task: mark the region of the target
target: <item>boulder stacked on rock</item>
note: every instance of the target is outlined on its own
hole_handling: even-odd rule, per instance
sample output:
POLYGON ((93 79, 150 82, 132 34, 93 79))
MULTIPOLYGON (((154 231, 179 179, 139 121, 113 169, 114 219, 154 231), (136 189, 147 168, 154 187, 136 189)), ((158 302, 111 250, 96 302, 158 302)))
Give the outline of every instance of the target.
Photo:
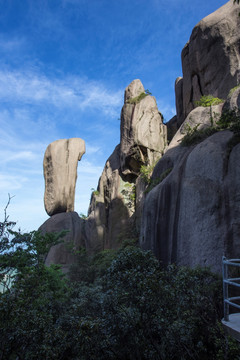
POLYGON ((38 229, 44 234, 47 232, 60 232, 65 229, 68 232, 64 238, 64 242, 51 248, 47 256, 46 261, 46 265, 55 264, 61 264, 63 270, 67 271, 69 265, 76 261, 76 256, 65 246, 67 243, 76 250, 85 245, 82 241, 81 231, 82 225, 81 220, 76 212, 74 212, 75 189, 77 176, 77 166, 82 157, 85 152, 85 141, 79 138, 73 138, 69 139, 63 139, 55 141, 48 146, 45 153, 43 163, 45 183, 44 205, 47 213, 51 217, 38 229))

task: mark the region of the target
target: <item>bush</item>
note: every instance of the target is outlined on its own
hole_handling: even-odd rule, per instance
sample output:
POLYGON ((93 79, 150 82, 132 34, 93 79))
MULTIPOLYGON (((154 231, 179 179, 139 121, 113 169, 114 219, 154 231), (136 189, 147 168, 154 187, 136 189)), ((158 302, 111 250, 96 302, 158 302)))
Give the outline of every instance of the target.
POLYGON ((198 130, 199 124, 192 128, 190 126, 188 127, 186 135, 183 138, 181 144, 183 146, 189 146, 197 144, 204 140, 208 137, 212 135, 217 132, 217 129, 214 127, 213 126, 198 130))
POLYGON ((145 191, 145 193, 146 193, 150 192, 153 188, 159 184, 169 175, 173 168, 169 168, 167 169, 158 177, 154 179, 150 179, 149 185, 145 191))
POLYGON ((187 133, 183 138, 181 144, 183 146, 187 146, 194 145, 199 143, 216 132, 224 130, 231 130, 234 134, 234 139, 230 140, 230 147, 238 143, 240 135, 240 109, 229 110, 223 111, 219 120, 217 121, 215 126, 211 126, 203 129, 198 129, 199 125, 198 123, 195 127, 191 128, 189 124, 186 124, 187 133))
POLYGON ((196 106, 198 106, 209 107, 213 105, 217 105, 224 102, 224 100, 222 99, 216 98, 218 97, 214 97, 211 95, 205 95, 201 97, 199 101, 195 101, 196 106))
MULTIPOLYGON (((207 269, 190 269, 182 267, 170 266, 164 269, 150 251, 144 251, 134 246, 128 241, 123 248, 117 251, 106 250, 90 257, 84 251, 80 252, 80 266, 82 273, 77 282, 69 282, 62 274, 58 266, 45 267, 43 257, 38 256, 45 247, 45 241, 36 248, 36 239, 30 235, 27 249, 38 249, 32 256, 28 253, 26 267, 20 257, 21 250, 17 249, 18 274, 12 287, 0 295, 0 360, 23 360, 39 360, 43 359, 56 360, 116 360, 154 359, 169 360, 239 359, 239 344, 235 341, 225 337, 219 322, 222 316, 222 289, 221 280, 207 269), (82 277, 85 273, 86 277, 84 283, 82 277)), ((8 231, 5 227, 4 237, 0 237, 0 244, 6 246, 5 238, 8 238, 8 231)), ((15 252, 11 253, 15 260, 15 252)), ((4 251, 1 255, 6 255, 4 251)))
POLYGON ((148 89, 146 90, 136 97, 132 98, 127 101, 127 103, 136 105, 138 103, 147 96, 150 95, 152 95, 150 91, 148 89))

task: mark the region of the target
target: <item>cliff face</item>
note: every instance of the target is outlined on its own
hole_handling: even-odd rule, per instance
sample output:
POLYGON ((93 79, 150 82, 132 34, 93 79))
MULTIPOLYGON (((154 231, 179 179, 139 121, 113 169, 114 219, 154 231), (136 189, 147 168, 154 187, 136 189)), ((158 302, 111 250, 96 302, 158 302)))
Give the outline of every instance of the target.
POLYGON ((97 191, 93 192, 89 208, 88 218, 86 221, 86 242, 88 250, 93 250, 119 247, 122 241, 128 237, 135 237, 139 231, 138 222, 141 212, 141 207, 143 195, 143 191, 145 187, 141 178, 140 170, 142 165, 152 166, 162 155, 167 143, 166 135, 166 127, 162 122, 162 117, 158 111, 155 98, 145 92, 144 88, 140 80, 135 80, 125 89, 124 104, 121 113, 121 134, 120 143, 107 161, 102 174, 99 180, 97 191))
POLYGON ((153 178, 156 183, 164 174, 168 174, 147 196, 144 202, 144 208, 141 225, 140 245, 145 249, 151 249, 160 260, 165 264, 174 262, 180 265, 200 266, 209 266, 216 271, 221 271, 221 258, 224 254, 228 257, 240 257, 240 232, 239 171, 240 139, 238 130, 232 131, 220 131, 208 137, 197 145, 181 146, 182 138, 188 133, 205 129, 218 127, 217 122, 223 114, 230 122, 230 113, 240 107, 240 87, 229 96, 229 91, 239 84, 240 68, 240 24, 239 9, 230 0, 228 3, 201 21, 193 30, 190 40, 183 49, 182 54, 183 78, 178 78, 175 83, 177 118, 173 119, 171 127, 179 128, 169 145, 164 155, 154 169, 153 178), (223 99, 227 99, 224 104, 208 107, 197 107, 196 102, 201 96, 210 94, 223 99))
MULTIPOLYGON (((87 220, 80 219, 75 213, 66 213, 71 231, 74 235, 74 248, 84 246, 91 252, 109 248, 117 248, 123 240, 129 237, 135 237, 140 233, 139 243, 142 248, 151 249, 163 264, 174 263, 191 266, 208 266, 219 273, 222 255, 229 257, 240 257, 240 116, 240 89, 239 85, 240 63, 240 25, 239 8, 230 1, 228 3, 201 21, 193 30, 191 37, 182 52, 183 78, 176 79, 175 88, 177 114, 168 124, 170 144, 166 146, 166 127, 162 122, 162 117, 157 108, 155 98, 146 92, 140 80, 134 80, 125 90, 124 103, 121 113, 121 134, 120 143, 106 162, 96 190, 92 194, 87 220), (208 107, 197 106, 196 102, 201 96, 210 94, 226 100, 219 104, 208 107), (141 174, 141 165, 150 170, 156 163, 148 189, 141 174), (186 144, 186 136, 194 135, 203 136, 197 143, 186 144), (219 122, 220 118, 222 122, 221 128, 219 122)), ((58 219, 65 214, 56 214, 41 227, 48 231, 55 230, 58 219)), ((47 263, 56 262, 62 249, 56 248, 51 249, 47 259, 47 263)), ((70 264, 70 258, 66 255, 63 262, 70 264)))
MULTIPOLYGON (((174 138, 165 154, 155 167, 152 179, 159 179, 169 168, 169 173, 147 196, 144 203, 140 241, 141 248, 151 249, 164 264, 174 263, 191 266, 199 265, 204 266, 211 266, 214 271, 221 271, 221 258, 224 254, 228 257, 240 257, 240 251, 240 166, 239 162, 240 152, 240 144, 232 141, 237 138, 231 130, 217 132, 196 145, 182 146, 174 138)), ((194 121, 200 121, 209 108, 199 108, 192 111, 198 114, 194 121), (203 114, 201 119, 201 110, 203 114)), ((179 140, 184 136, 184 123, 175 137, 179 140)), ((240 87, 236 92, 240 103, 240 87)))
POLYGON ((196 107, 195 102, 203 95, 212 95, 226 100, 226 98, 230 89, 240 82, 240 49, 240 43, 239 30, 240 26, 239 7, 230 1, 223 6, 199 22, 194 28, 189 41, 182 50, 182 64, 183 78, 177 78, 175 86, 177 119, 179 127, 194 107, 196 107))

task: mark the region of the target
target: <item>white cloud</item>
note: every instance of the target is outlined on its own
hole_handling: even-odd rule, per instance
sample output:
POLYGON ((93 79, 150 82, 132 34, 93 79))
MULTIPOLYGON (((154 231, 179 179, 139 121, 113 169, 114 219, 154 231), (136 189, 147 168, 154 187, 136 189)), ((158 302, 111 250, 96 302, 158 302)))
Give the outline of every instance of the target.
POLYGON ((97 175, 101 174, 102 170, 103 170, 103 166, 101 166, 94 164, 87 160, 84 159, 79 163, 78 168, 78 173, 80 177, 82 173, 83 174, 92 174, 97 175))
POLYGON ((1 164, 6 163, 14 161, 31 161, 37 156, 31 151, 24 151, 16 152, 18 153, 8 150, 0 150, 1 164))
POLYGON ((89 155, 96 153, 98 153, 100 151, 100 147, 91 145, 88 143, 86 143, 86 153, 89 155))
POLYGON ((14 175, 4 174, 0 174, 0 191, 8 193, 8 192, 12 193, 13 190, 21 189, 24 183, 28 181, 27 177, 19 176, 19 174, 15 176, 14 175))
POLYGON ((81 110, 92 109, 99 110, 108 115, 113 116, 117 113, 122 101, 122 91, 114 92, 107 88, 101 83, 75 77, 69 77, 60 79, 54 78, 48 78, 44 75, 33 71, 13 71, 5 70, 0 72, 0 97, 2 101, 7 102, 30 104, 36 105, 49 104, 58 108, 73 107, 77 110, 81 110))

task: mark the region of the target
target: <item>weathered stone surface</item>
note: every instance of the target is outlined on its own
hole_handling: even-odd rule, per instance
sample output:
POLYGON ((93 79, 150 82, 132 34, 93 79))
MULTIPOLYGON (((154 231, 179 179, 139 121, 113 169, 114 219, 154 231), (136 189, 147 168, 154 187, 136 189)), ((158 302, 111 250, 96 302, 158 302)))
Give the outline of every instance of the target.
POLYGON ((240 26, 239 7, 233 4, 233 1, 230 1, 213 13, 206 17, 197 24, 193 30, 189 41, 185 46, 182 52, 182 61, 183 77, 181 85, 182 89, 179 89, 180 85, 176 85, 176 98, 178 121, 180 125, 195 106, 195 101, 199 99, 202 95, 213 95, 220 98, 226 99, 230 89, 237 85, 240 80, 240 34, 239 30, 240 26))
POLYGON ((155 161, 162 156, 162 153, 167 143, 167 134, 166 127, 162 122, 162 117, 158 110, 155 98, 150 95, 146 95, 141 101, 134 103, 128 103, 131 99, 144 92, 143 86, 138 79, 136 84, 134 80, 126 89, 125 92, 125 102, 121 114, 121 131, 120 154, 121 170, 124 175, 131 174, 135 176, 139 175, 141 165, 147 162, 151 165, 155 161))
POLYGON ((129 86, 125 89, 124 98, 124 102, 126 102, 130 99, 134 98, 138 96, 145 91, 143 85, 139 79, 135 79, 137 80, 133 80, 129 86))
POLYGON ((45 186, 44 203, 46 211, 49 216, 59 213, 72 211, 74 210, 75 188, 77 176, 77 165, 85 151, 85 141, 79 138, 73 138, 69 139, 63 139, 55 141, 48 146, 45 153, 43 165, 44 169, 45 186))
POLYGON ((86 225, 86 233, 88 237, 88 242, 89 250, 96 250, 108 248, 115 248, 119 247, 122 241, 127 238, 136 236, 136 227, 140 227, 139 220, 141 217, 142 203, 144 198, 144 191, 146 186, 139 177, 141 165, 147 164, 151 165, 157 159, 161 157, 166 143, 166 127, 162 122, 162 117, 157 108, 156 102, 154 97, 148 95, 131 104, 131 100, 146 92, 140 80, 135 80, 125 89, 125 102, 121 114, 121 141, 107 161, 102 174, 99 180, 97 191, 92 194, 89 210, 89 214, 86 225))
POLYGON ((69 232, 62 238, 63 242, 51 247, 49 252, 44 263, 48 266, 52 264, 59 264, 65 273, 69 270, 69 266, 77 261, 77 257, 74 255, 74 251, 77 251, 81 248, 86 247, 83 234, 84 234, 84 220, 81 219, 76 212, 68 212, 54 215, 41 225, 39 229, 43 234, 48 233, 58 233, 64 230, 69 232))
POLYGON ((167 141, 170 142, 173 138, 177 131, 179 127, 177 123, 177 116, 175 115, 174 117, 169 120, 166 124, 167 128, 167 141))
POLYGON ((202 107, 200 106, 191 111, 184 122, 180 127, 173 138, 169 145, 166 149, 166 151, 170 149, 179 145, 182 139, 187 133, 188 132, 197 127, 198 130, 204 129, 211 126, 216 125, 216 123, 219 119, 222 111, 223 105, 224 104, 218 104, 220 105, 215 105, 211 107, 202 107))
POLYGON ((183 119, 183 79, 182 77, 178 77, 175 82, 175 98, 177 122, 177 125, 178 129, 181 124, 181 119, 183 119))
POLYGON ((107 161, 102 174, 99 180, 98 188, 98 192, 93 192, 89 209, 89 215, 86 223, 87 245, 89 251, 94 251, 112 248, 114 249, 119 247, 123 239, 125 239, 131 231, 131 218, 135 210, 135 201, 134 197, 135 191, 135 187, 134 183, 129 182, 127 178, 121 173, 120 164, 120 146, 119 144, 107 161))
POLYGON ((240 243, 239 239, 240 231, 240 167, 238 159, 240 155, 240 145, 236 142, 230 144, 233 134, 230 130, 219 131, 196 145, 186 146, 180 145, 188 124, 193 127, 199 124, 199 129, 208 126, 212 126, 226 109, 235 109, 240 91, 236 89, 225 103, 208 108, 198 107, 191 112, 176 134, 164 155, 156 165, 152 177, 155 182, 166 174, 164 179, 150 191, 145 200, 141 226, 140 245, 145 249, 151 249, 164 264, 175 263, 179 265, 196 266, 210 266, 214 271, 221 272, 221 257, 224 255, 228 257, 240 257, 240 243), (212 122, 209 111, 217 114, 212 122))
POLYGON ((151 249, 164 264, 174 263, 191 266, 211 266, 212 270, 220 272, 222 255, 233 257, 240 256, 239 238, 240 224, 239 216, 240 202, 237 195, 240 187, 239 179, 239 168, 237 159, 240 149, 239 145, 235 146, 228 159, 228 143, 233 135, 230 131, 223 131, 213 135, 194 147, 175 147, 168 150, 158 164, 153 174, 155 178, 161 174, 168 168, 172 168, 170 174, 150 192, 145 200, 142 221, 142 227, 140 239, 141 246, 145 249, 151 249))
POLYGON ((232 89, 231 94, 231 96, 228 96, 227 100, 224 104, 223 111, 234 110, 238 108, 240 108, 240 86, 235 89, 236 90, 232 89))

